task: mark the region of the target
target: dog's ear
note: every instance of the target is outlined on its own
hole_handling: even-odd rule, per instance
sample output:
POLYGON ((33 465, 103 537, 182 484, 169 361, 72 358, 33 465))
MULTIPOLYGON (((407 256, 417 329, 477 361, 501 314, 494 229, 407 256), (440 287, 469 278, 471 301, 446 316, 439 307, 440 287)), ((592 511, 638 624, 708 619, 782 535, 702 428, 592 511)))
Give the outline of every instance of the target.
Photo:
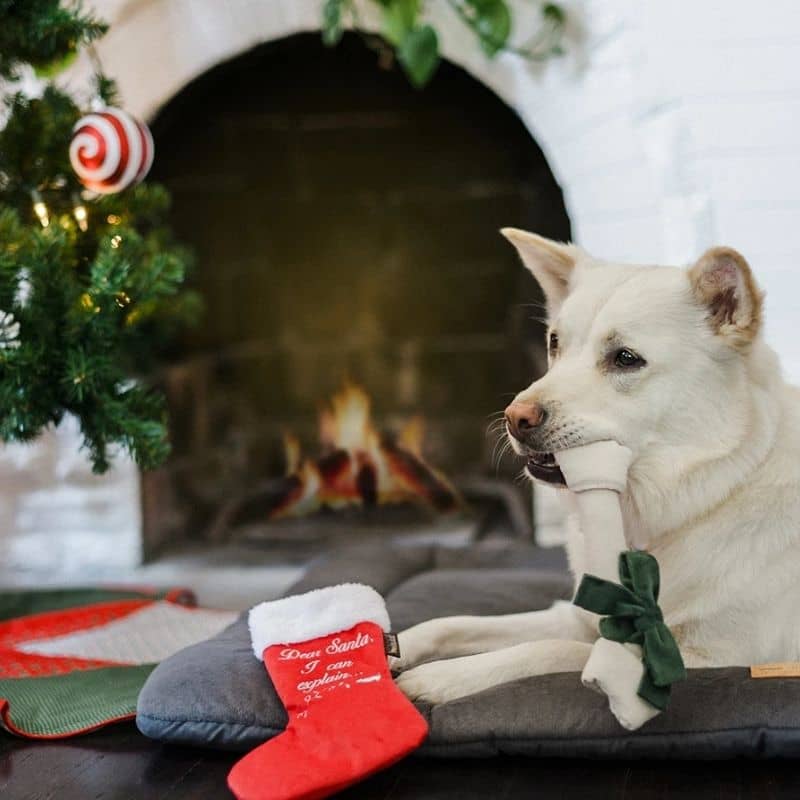
POLYGON ((501 232, 516 248, 524 264, 537 280, 545 295, 549 317, 554 317, 569 291, 569 280, 575 264, 575 259, 578 249, 574 246, 560 243, 528 232, 513 228, 502 228, 501 232))
POLYGON ((755 282, 752 272, 745 258, 734 249, 726 247, 716 247, 707 251, 687 272, 694 297, 707 309, 709 321, 715 333, 725 337, 731 345, 742 348, 750 344, 757 334, 761 324, 763 294, 755 282))

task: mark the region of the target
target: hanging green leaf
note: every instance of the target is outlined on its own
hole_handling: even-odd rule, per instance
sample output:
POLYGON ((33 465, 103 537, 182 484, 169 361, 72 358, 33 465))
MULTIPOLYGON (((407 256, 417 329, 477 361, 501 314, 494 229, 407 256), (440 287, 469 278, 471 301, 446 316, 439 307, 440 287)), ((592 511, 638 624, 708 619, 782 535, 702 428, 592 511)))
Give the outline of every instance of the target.
POLYGON ((474 13, 472 25, 478 36, 481 47, 489 57, 493 57, 506 46, 511 30, 511 14, 507 3, 502 0, 467 0, 474 13))
POLYGON ((420 0, 392 0, 384 4, 383 25, 383 32, 386 39, 396 47, 401 45, 409 34, 415 29, 418 15, 420 10, 420 0))
POLYGON ((567 19, 563 8, 554 3, 546 3, 542 8, 542 14, 545 19, 559 25, 563 25, 567 19))
POLYGON ((322 35, 323 43, 327 46, 333 46, 337 44, 343 35, 343 31, 342 8, 344 0, 325 0, 322 12, 322 35))
POLYGON ((413 85, 418 88, 424 86, 430 79, 434 73, 439 63, 438 38, 434 29, 429 25, 424 25, 409 32, 400 44, 397 53, 400 62, 413 85))
MULTIPOLYGON (((535 63, 563 53, 562 42, 567 15, 562 6, 554 2, 547 2, 540 6, 542 22, 538 32, 525 47, 513 47, 509 41, 513 25, 512 16, 508 0, 440 0, 441 4, 447 4, 453 12, 474 34, 482 51, 490 58, 505 50, 535 63)), ((392 63, 392 50, 414 86, 420 89, 430 80, 439 62, 438 36, 431 24, 421 24, 421 18, 426 7, 425 0, 371 0, 379 8, 382 16, 382 33, 388 45, 376 45, 372 36, 365 37, 372 48, 379 52, 380 62, 384 67, 392 63)), ((322 34, 324 43, 330 45, 337 43, 343 34, 343 15, 348 11, 353 27, 358 28, 359 24, 353 0, 324 0, 322 7, 322 34)))

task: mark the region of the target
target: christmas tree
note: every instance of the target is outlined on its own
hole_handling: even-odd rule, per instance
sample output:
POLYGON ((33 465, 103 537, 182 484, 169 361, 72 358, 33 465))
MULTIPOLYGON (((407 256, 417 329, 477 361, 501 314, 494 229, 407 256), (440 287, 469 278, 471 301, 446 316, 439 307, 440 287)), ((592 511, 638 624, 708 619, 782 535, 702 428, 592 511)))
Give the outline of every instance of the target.
MULTIPOLYGON (((70 164, 69 148, 73 127, 82 114, 72 97, 50 84, 37 99, 16 91, 6 92, 6 125, 0 132, 0 440, 28 441, 69 412, 79 420, 84 442, 95 472, 105 472, 115 451, 124 448, 143 469, 159 465, 169 453, 164 400, 144 379, 172 332, 198 313, 199 298, 181 288, 189 262, 188 253, 176 244, 164 221, 170 199, 163 187, 141 183, 115 194, 95 195, 85 190, 70 164)), ((53 0, 0 0, 0 76, 13 91, 14 81, 31 66, 40 71, 51 70, 104 33, 106 26, 78 6, 53 0)), ((113 83, 99 74, 95 94, 109 105, 119 104, 113 83)))

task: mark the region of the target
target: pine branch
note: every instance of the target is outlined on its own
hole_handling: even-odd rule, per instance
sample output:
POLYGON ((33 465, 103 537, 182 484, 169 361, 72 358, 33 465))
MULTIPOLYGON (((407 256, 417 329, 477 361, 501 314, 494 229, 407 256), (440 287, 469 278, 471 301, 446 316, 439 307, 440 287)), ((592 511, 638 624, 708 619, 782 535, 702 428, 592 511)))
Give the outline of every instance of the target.
POLYGON ((82 190, 67 161, 67 143, 79 111, 69 97, 51 86, 41 98, 32 100, 16 95, 9 100, 11 116, 0 137, 0 440, 28 441, 69 412, 77 417, 94 471, 105 471, 118 451, 126 450, 143 469, 157 466, 169 453, 164 401, 144 377, 172 333, 201 307, 198 296, 181 288, 192 259, 175 241, 166 222, 170 197, 163 187, 143 184, 118 194, 81 200, 88 212, 88 229, 80 230, 73 212, 82 190), (47 206, 50 224, 44 228, 32 210, 32 190, 36 190, 47 206), (3 323, 13 339, 4 339, 3 323))
POLYGON ((62 4, 60 0, 0 0, 0 78, 15 79, 21 66, 26 63, 40 69, 45 69, 75 53, 80 46, 90 43, 104 34, 108 27, 91 13, 84 11, 80 3, 62 4))

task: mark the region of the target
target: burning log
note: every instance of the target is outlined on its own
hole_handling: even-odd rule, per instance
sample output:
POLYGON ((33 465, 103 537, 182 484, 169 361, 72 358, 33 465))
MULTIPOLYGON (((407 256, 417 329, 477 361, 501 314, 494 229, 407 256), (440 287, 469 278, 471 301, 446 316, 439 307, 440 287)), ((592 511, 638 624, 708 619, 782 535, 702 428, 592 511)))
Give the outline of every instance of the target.
POLYGON ((443 475, 427 464, 417 455, 393 443, 387 443, 384 447, 384 453, 399 491, 399 495, 414 499, 418 499, 435 510, 444 513, 456 510, 461 503, 456 490, 443 475))
POLYGON ((451 512, 463 506, 458 492, 442 474, 426 462, 422 454, 422 421, 418 418, 413 419, 396 438, 379 435, 371 421, 369 398, 363 390, 354 386, 347 386, 331 400, 331 407, 322 411, 320 417, 320 437, 326 452, 316 459, 302 459, 298 441, 293 437, 285 437, 287 473, 274 495, 268 513, 269 519, 303 516, 324 508, 341 509, 348 507, 370 508, 381 505, 412 503, 436 512, 451 512))

